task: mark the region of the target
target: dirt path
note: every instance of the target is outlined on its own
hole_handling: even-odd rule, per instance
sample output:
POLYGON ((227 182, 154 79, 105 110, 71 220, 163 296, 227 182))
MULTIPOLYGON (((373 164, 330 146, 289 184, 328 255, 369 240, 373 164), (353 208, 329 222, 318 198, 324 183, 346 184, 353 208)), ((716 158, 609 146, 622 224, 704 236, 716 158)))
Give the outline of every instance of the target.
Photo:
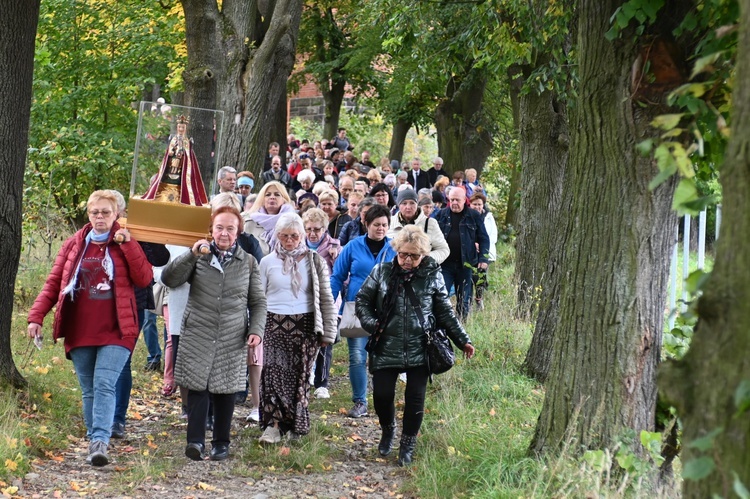
MULTIPOLYGON (((86 439, 70 437, 70 446, 59 456, 34 462, 32 471, 18 484, 20 497, 77 497, 200 498, 266 498, 289 497, 374 498, 403 497, 399 491, 406 472, 395 465, 397 450, 384 460, 376 453, 380 430, 374 414, 354 421, 342 414, 342 399, 312 400, 310 406, 314 432, 323 423, 332 431, 277 446, 264 447, 256 442, 261 430, 244 422, 249 407, 239 405, 235 411, 231 457, 225 462, 193 462, 183 456, 186 421, 179 419, 179 404, 176 400, 157 397, 153 386, 148 389, 150 396, 145 398, 136 390, 131 401, 126 439, 112 441, 110 447, 111 464, 101 468, 94 468, 84 462, 88 447, 86 439), (314 459, 317 451, 326 458, 303 466, 294 459, 314 459)), ((339 379, 331 386, 340 386, 342 391, 348 391, 348 381, 339 379)))

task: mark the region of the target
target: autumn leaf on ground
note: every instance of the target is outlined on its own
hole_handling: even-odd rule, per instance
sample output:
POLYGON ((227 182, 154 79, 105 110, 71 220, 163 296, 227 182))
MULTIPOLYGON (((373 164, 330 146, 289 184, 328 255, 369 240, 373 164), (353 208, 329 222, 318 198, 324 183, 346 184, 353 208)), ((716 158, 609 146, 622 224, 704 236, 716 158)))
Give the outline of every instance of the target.
POLYGON ((0 491, 3 495, 7 497, 11 497, 15 495, 18 491, 19 490, 17 486, 9 486, 11 487, 4 488, 0 491))
POLYGON ((153 449, 157 449, 159 447, 151 440, 150 439, 147 443, 147 446, 153 449))
POLYGON ((362 441, 362 439, 359 435, 355 434, 351 434, 349 438, 354 441, 362 441))
POLYGON ((489 410, 489 415, 491 416, 495 416, 496 414, 496 412, 494 408, 491 408, 490 412, 489 410))
POLYGON ((347 414, 348 412, 348 410, 347 409, 342 407, 343 408, 339 408, 339 411, 338 409, 339 414, 347 414))
POLYGON ((35 372, 36 372, 43 375, 48 373, 49 372, 49 368, 47 367, 37 367, 35 368, 35 372))
POLYGON ((217 488, 213 486, 203 482, 199 482, 198 484, 198 488, 209 491, 215 491, 216 489, 217 488))
POLYGON ((5 462, 5 467, 10 471, 16 471, 18 464, 17 462, 11 459, 6 459, 5 462))
POLYGON ((280 456, 288 456, 290 453, 290 448, 285 446, 281 446, 278 452, 279 457, 280 456))
POLYGON ((44 451, 45 456, 52 460, 56 461, 57 462, 62 462, 64 461, 64 457, 59 455, 56 455, 49 451, 44 451))
POLYGON ((52 394, 48 392, 46 392, 43 394, 43 398, 46 402, 50 402, 51 400, 51 396, 52 394))
POLYGON ((133 412, 128 415, 133 419, 137 420, 141 420, 143 419, 142 415, 138 412, 133 412))

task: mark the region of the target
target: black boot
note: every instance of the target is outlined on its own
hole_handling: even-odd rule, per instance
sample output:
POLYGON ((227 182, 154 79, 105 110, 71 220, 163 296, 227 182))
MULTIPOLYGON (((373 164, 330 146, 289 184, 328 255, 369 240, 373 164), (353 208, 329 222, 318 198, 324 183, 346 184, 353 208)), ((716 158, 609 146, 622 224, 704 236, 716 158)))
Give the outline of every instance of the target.
POLYGON ((395 421, 390 424, 386 426, 381 426, 382 430, 381 434, 381 438, 378 446, 378 450, 381 456, 385 456, 389 455, 392 449, 394 436, 395 434, 396 426, 395 421))
POLYGON ((404 466, 412 463, 412 461, 417 439, 417 436, 402 435, 400 442, 399 454, 397 464, 400 466, 404 466))

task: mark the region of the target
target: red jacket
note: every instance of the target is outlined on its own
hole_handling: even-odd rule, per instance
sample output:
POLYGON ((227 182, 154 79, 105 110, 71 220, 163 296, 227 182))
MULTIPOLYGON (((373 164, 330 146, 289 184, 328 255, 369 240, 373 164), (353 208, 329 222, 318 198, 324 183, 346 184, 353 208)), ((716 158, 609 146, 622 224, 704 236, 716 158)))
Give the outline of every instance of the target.
MULTIPOLYGON (((120 227, 116 221, 110 232, 110 238, 107 244, 114 268, 114 295, 118 321, 122 337, 138 337, 139 331, 134 286, 145 287, 149 285, 153 278, 152 266, 148 262, 140 245, 134 240, 119 245, 112 240, 113 235, 120 227)), ((56 305, 53 327, 53 340, 65 337, 67 331, 62 331, 62 319, 66 304, 62 291, 70 281, 82 255, 85 244, 85 237, 92 228, 91 224, 87 224, 64 242, 56 258, 51 271, 39 295, 36 299, 28 315, 28 322, 42 324, 46 315, 56 305)))

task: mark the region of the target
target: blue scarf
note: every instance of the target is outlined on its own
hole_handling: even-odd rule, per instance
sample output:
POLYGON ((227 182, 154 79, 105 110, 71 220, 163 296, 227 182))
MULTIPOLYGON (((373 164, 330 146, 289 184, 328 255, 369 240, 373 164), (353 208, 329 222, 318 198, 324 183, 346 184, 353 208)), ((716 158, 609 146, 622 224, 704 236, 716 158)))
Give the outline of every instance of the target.
MULTIPOLYGON (((99 243, 106 243, 109 239, 110 235, 109 231, 103 234, 95 234, 92 229, 86 236, 85 240, 85 244, 80 256, 74 273, 68 285, 62 291, 63 295, 69 295, 72 302, 74 300, 78 277, 83 258, 90 242, 99 243)), ((102 262, 102 266, 110 281, 114 280, 114 268, 108 247, 105 247, 105 254, 102 262)))

